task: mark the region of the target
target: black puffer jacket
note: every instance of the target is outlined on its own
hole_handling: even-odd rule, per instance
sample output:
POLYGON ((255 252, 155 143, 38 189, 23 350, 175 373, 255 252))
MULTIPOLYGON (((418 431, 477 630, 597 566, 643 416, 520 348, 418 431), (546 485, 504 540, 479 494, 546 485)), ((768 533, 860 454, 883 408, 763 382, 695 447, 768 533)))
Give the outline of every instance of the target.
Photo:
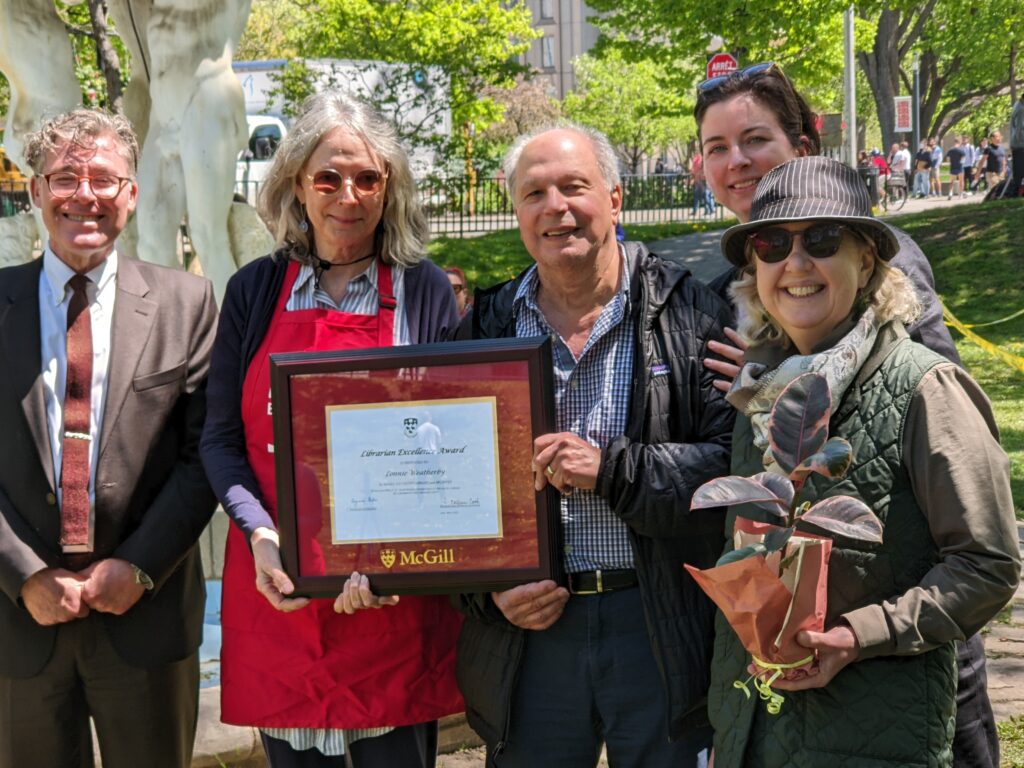
MULTIPOLYGON (((687 271, 648 252, 641 243, 625 243, 632 266, 630 306, 638 342, 628 431, 603 448, 596 489, 628 526, 649 633, 667 692, 669 734, 677 739, 686 729, 707 723, 706 704, 712 643, 713 607, 683 568, 683 562, 702 568, 711 567, 720 553, 723 515, 705 511, 689 513, 690 496, 701 483, 727 472, 734 411, 712 385, 714 376, 702 366, 708 340, 725 340, 722 328, 733 322, 729 308, 687 271)), ((526 633, 507 622, 488 595, 462 595, 458 603, 466 616, 458 648, 457 678, 466 702, 468 722, 499 753, 507 736, 511 702, 526 633)), ((464 319, 458 338, 514 337, 513 300, 524 274, 513 281, 476 294, 472 313, 464 319)))

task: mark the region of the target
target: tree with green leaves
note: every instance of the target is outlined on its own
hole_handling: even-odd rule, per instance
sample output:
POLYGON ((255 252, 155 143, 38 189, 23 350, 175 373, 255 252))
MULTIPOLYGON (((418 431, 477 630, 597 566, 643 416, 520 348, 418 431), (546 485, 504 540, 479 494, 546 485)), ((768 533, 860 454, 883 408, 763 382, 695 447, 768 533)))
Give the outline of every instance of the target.
POLYGON ((548 94, 549 81, 545 78, 520 75, 514 88, 510 90, 494 87, 487 87, 482 94, 491 99, 503 110, 503 118, 477 134, 476 151, 477 162, 486 172, 495 171, 504 153, 517 137, 535 128, 556 122, 562 115, 561 104, 548 94))
MULTIPOLYGON (((367 79, 375 61, 392 65, 371 89, 370 100, 386 114, 404 116, 415 113, 421 116, 405 131, 407 139, 414 141, 420 136, 416 123, 433 124, 438 115, 450 110, 453 127, 448 155, 456 154, 476 132, 501 119, 503 109, 491 98, 481 95, 486 87, 511 89, 524 68, 516 61, 538 34, 531 26, 531 16, 526 6, 493 0, 319 0, 315 9, 300 0, 256 0, 254 14, 258 21, 266 4, 279 10, 290 5, 298 11, 284 35, 265 51, 272 57, 289 53, 308 59, 337 59, 366 62, 367 79), (423 77, 434 77, 434 73, 442 73, 447 99, 437 99, 437 90, 419 87, 423 77)), ((293 69, 281 82, 287 100, 294 105, 305 91, 317 86, 307 77, 303 86, 301 72, 293 69)), ((241 47, 250 57, 255 51, 247 34, 241 47)))
MULTIPOLYGON (((1020 0, 995 0, 982 4, 967 0, 871 0, 856 3, 857 60, 870 88, 885 145, 893 140, 894 96, 911 92, 913 54, 919 54, 922 135, 941 134, 991 101, 1003 97, 1021 77, 1012 53, 1024 44, 1024 25, 1019 23, 1020 0)), ((818 111, 835 110, 841 102, 842 50, 842 13, 849 5, 848 0, 765 0, 755 4, 742 0, 685 4, 670 0, 589 0, 589 5, 604 14, 596 22, 607 35, 625 34, 634 44, 634 54, 665 59, 702 61, 712 37, 720 34, 727 50, 741 53, 741 64, 767 60, 779 62, 818 111)))
POLYGON ((118 113, 123 112, 123 91, 128 81, 127 62, 127 53, 108 16, 107 3, 103 0, 87 0, 87 2, 71 4, 57 3, 57 11, 65 25, 71 38, 75 61, 75 74, 82 89, 84 102, 98 104, 118 113))
POLYGON ((577 87, 563 99, 563 110, 568 117, 605 133, 631 172, 638 172, 642 160, 682 137, 692 137, 697 133, 691 116, 692 102, 687 103, 667 76, 664 66, 651 60, 628 61, 619 45, 605 48, 599 55, 583 54, 574 63, 577 87))

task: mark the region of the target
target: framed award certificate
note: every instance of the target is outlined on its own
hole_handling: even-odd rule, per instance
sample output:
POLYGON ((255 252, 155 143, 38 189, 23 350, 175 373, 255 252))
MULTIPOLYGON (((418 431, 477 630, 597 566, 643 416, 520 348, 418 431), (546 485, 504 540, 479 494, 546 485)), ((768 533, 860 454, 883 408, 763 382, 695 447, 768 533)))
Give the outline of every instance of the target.
POLYGON ((534 437, 554 430, 550 340, 536 337, 355 350, 270 355, 279 526, 283 564, 300 595, 335 597, 353 570, 368 576, 376 595, 488 591, 559 576, 559 496, 550 486, 536 493, 531 470, 534 437))

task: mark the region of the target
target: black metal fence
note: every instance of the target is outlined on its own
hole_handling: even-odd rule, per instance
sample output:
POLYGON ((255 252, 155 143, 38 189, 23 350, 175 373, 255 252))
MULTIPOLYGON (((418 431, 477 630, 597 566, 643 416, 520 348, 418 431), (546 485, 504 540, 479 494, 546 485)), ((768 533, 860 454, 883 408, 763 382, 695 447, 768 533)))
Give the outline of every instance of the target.
MULTIPOLYGON (((444 178, 432 177, 420 181, 418 185, 430 222, 432 235, 460 236, 481 234, 517 226, 508 191, 503 179, 494 177, 478 177, 472 185, 465 176, 444 178)), ((694 220, 702 218, 724 218, 724 211, 709 195, 706 200, 700 189, 695 189, 690 174, 652 174, 648 175, 629 175, 622 178, 624 200, 621 220, 624 226, 694 220), (695 203, 695 190, 700 198, 695 203)))
POLYGON ((31 207, 27 182, 3 180, 0 184, 0 217, 14 215, 18 213, 30 211, 31 207))
MULTIPOLYGON (((417 182, 433 235, 456 236, 472 236, 518 226, 504 179, 499 177, 477 177, 472 184, 465 176, 447 177, 432 176, 417 182)), ((621 220, 624 226, 723 218, 724 209, 694 186, 690 174, 669 174, 629 175, 622 177, 624 199, 621 220)), ((29 208, 28 193, 19 185, 0 186, 0 216, 7 216, 29 208)), ((255 204, 259 188, 259 181, 237 180, 235 190, 236 200, 255 204)))

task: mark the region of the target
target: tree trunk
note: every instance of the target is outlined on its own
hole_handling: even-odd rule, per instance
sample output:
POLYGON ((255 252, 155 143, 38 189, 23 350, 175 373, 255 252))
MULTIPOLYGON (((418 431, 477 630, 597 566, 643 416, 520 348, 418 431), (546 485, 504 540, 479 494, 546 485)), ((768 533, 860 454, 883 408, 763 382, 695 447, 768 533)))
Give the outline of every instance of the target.
POLYGON ((97 64, 105 78, 107 90, 107 108, 111 111, 119 114, 123 114, 123 96, 121 80, 121 68, 119 59, 110 39, 110 34, 107 22, 107 13, 106 0, 88 0, 91 24, 93 30, 97 55, 97 64))
POLYGON ((871 52, 862 52, 858 54, 859 63, 864 72, 874 99, 882 135, 882 148, 885 153, 895 140, 895 106, 894 97, 898 94, 900 70, 899 47, 899 12, 888 9, 881 11, 871 52))
POLYGON ((1009 61, 1009 77, 1011 106, 1017 103, 1017 65, 1018 47, 1015 42, 1011 47, 1009 61))

